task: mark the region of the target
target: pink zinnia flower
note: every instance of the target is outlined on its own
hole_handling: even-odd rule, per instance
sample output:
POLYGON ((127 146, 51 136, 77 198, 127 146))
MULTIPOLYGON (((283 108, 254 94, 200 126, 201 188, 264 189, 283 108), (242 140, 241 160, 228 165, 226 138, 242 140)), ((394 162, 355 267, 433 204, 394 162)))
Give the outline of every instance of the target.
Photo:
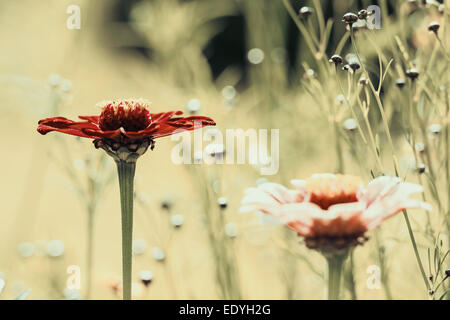
POLYGON ((423 192, 423 188, 419 185, 411 183, 403 182, 398 178, 384 176, 376 178, 365 187, 360 178, 346 175, 317 174, 306 180, 292 180, 295 190, 290 190, 281 185, 273 183, 266 183, 254 188, 248 189, 242 203, 244 205, 243 210, 259 210, 276 218, 290 227, 306 240, 306 245, 310 248, 322 251, 331 251, 342 249, 360 244, 366 240, 364 234, 368 231, 375 228, 385 220, 406 209, 420 208, 431 211, 430 205, 419 200, 410 198, 411 194, 423 192))

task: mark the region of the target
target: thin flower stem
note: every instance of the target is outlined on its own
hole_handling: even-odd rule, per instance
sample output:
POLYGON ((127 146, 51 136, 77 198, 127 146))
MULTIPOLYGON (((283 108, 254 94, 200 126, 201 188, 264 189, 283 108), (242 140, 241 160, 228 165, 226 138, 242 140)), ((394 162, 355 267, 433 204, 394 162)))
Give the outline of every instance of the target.
POLYGON ((91 297, 92 285, 93 261, 93 251, 94 219, 94 215, 95 213, 93 208, 89 207, 88 209, 88 213, 87 234, 88 232, 87 241, 87 272, 86 281, 87 285, 86 292, 86 298, 88 301, 91 297))
POLYGON ((411 240, 411 241, 414 251, 421 273, 426 286, 429 292, 431 288, 426 275, 425 270, 421 261, 417 246, 414 235, 412 229, 407 212, 404 209, 403 213, 407 226, 411 240))
POLYGON ((116 161, 118 172, 120 190, 120 194, 122 223, 122 262, 123 284, 123 300, 131 300, 131 290, 132 284, 131 280, 132 272, 132 242, 133 220, 133 192, 134 184, 135 166, 136 166, 135 162, 116 161))
MULTIPOLYGON (((354 31, 351 26, 351 41, 356 54, 366 75, 371 89, 375 96, 382 118, 385 131, 388 138, 389 144, 392 150, 392 153, 395 160, 395 150, 394 146, 390 132, 389 127, 382 103, 380 97, 379 92, 380 88, 377 90, 375 89, 367 71, 362 61, 359 53, 354 35, 354 31)), ((417 247, 414 234, 411 226, 407 212, 403 210, 403 213, 415 255, 418 264, 424 281, 428 291, 430 290, 430 286, 426 275, 424 269, 417 247)), ((397 164, 394 159, 394 168, 398 176, 397 164)))
POLYGON ((339 300, 341 284, 342 282, 342 274, 344 263, 349 253, 347 252, 343 254, 334 254, 324 255, 327 261, 328 269, 328 294, 327 296, 328 300, 339 300))

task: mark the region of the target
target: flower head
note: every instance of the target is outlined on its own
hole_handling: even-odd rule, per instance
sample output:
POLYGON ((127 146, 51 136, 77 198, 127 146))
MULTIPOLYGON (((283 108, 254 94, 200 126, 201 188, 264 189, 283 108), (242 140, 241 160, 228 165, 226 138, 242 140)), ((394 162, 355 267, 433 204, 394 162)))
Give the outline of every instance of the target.
POLYGON ((126 99, 115 101, 105 101, 98 104, 102 111, 100 115, 86 116, 78 116, 82 121, 75 121, 62 117, 54 117, 40 120, 38 124, 38 132, 44 135, 49 132, 56 131, 85 138, 89 138, 94 139, 94 143, 97 148, 104 148, 110 155, 115 154, 118 149, 125 146, 129 152, 136 153, 138 156, 145 152, 149 146, 153 147, 154 139, 171 135, 183 130, 193 130, 205 126, 214 126, 215 122, 210 118, 202 116, 176 117, 182 115, 183 111, 173 111, 158 113, 152 113, 148 110, 150 106, 149 102, 143 99, 126 99))
POLYGON ((403 182, 398 178, 384 176, 374 179, 365 187, 360 178, 346 175, 318 174, 306 180, 292 180, 295 190, 290 190, 281 185, 273 183, 266 183, 254 188, 248 189, 242 203, 244 209, 259 210, 278 219, 294 230, 305 239, 307 247, 324 251, 330 251, 343 249, 360 244, 366 239, 364 234, 395 214, 405 209, 421 208, 431 210, 429 204, 408 197, 414 193, 423 192, 421 185, 403 182))

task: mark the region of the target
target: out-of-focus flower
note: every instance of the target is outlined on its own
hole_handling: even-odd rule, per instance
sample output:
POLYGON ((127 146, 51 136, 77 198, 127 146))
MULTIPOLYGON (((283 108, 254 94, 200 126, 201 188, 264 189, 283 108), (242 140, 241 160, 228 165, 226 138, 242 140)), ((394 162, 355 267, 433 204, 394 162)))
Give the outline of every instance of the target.
POLYGON ((153 114, 147 109, 151 106, 146 100, 140 99, 128 99, 116 101, 106 101, 98 104, 102 109, 100 116, 80 116, 81 122, 73 121, 63 117, 56 117, 40 120, 38 126, 38 132, 45 135, 49 132, 56 131, 81 137, 94 139, 94 145, 98 148, 103 148, 108 154, 112 153, 113 157, 117 157, 117 151, 124 146, 128 149, 121 153, 136 153, 137 156, 141 155, 146 151, 148 147, 154 145, 154 139, 171 135, 178 132, 176 130, 193 130, 204 126, 215 125, 215 122, 210 118, 201 116, 179 117, 173 117, 182 114, 182 111, 173 111, 153 114))
POLYGON ((253 48, 249 50, 248 53, 247 57, 250 63, 255 65, 260 64, 263 62, 265 55, 263 50, 259 48, 253 48))
POLYGON ((237 236, 237 228, 236 223, 232 222, 230 222, 225 225, 225 232, 228 237, 232 238, 236 238, 237 236))
POLYGON ((154 259, 158 261, 164 261, 165 259, 165 254, 162 248, 158 247, 154 247, 151 249, 151 253, 154 259))
POLYGON ((6 284, 4 280, 5 279, 0 278, 0 295, 1 295, 6 284))
POLYGON ((35 245, 33 243, 29 242, 24 242, 18 245, 18 249, 20 256, 25 258, 30 257, 35 253, 36 249, 35 245))
POLYGON ((220 197, 217 201, 220 208, 221 209, 226 209, 228 205, 228 200, 224 197, 220 197))
POLYGON ((146 287, 150 284, 153 279, 153 273, 151 271, 145 270, 143 270, 139 272, 139 276, 140 280, 146 287))
POLYGON ((65 79, 61 81, 60 87, 62 91, 66 93, 70 92, 70 91, 72 88, 72 82, 70 80, 66 79, 65 79))
POLYGON ((173 204, 174 201, 173 201, 172 197, 166 196, 161 201, 161 208, 168 211, 172 208, 173 204))
POLYGON ((276 218, 286 224, 304 238, 308 247, 323 252, 332 252, 358 245, 365 240, 364 235, 367 231, 375 228, 384 221, 402 210, 418 208, 427 210, 431 210, 430 205, 419 200, 410 198, 410 194, 423 192, 421 185, 403 182, 398 178, 384 176, 374 179, 365 188, 359 178, 345 175, 317 174, 306 180, 293 180, 292 183, 297 189, 290 190, 281 185, 273 183, 267 183, 248 190, 242 202, 246 209, 259 210, 276 218))
POLYGON ((137 255, 141 255, 144 254, 147 248, 147 244, 145 240, 146 239, 135 239, 134 241, 133 239, 132 249, 133 253, 137 255))
POLYGON ((61 82, 61 76, 57 74, 51 74, 48 79, 48 83, 53 87, 57 87, 61 82))
POLYGON ((423 142, 419 142, 415 144, 415 150, 420 153, 424 152, 426 148, 424 143, 423 142))
POLYGON ((184 219, 183 215, 179 214, 176 214, 171 217, 171 221, 172 225, 176 228, 180 228, 183 224, 184 223, 184 219))
POLYGON ((434 123, 436 124, 432 124, 428 127, 430 133, 435 136, 440 134, 442 130, 442 126, 440 124, 434 123))
POLYGON ((81 296, 79 290, 75 289, 67 288, 65 288, 64 292, 64 296, 66 300, 81 300, 81 296))
POLYGON ((201 104, 200 100, 196 99, 192 99, 188 101, 187 105, 187 109, 189 113, 194 114, 198 112, 201 108, 201 104))
POLYGON ((53 240, 49 242, 48 242, 46 246, 46 252, 48 256, 56 258, 57 257, 59 257, 63 255, 65 250, 64 245, 64 243, 60 240, 53 240))
POLYGON ((313 13, 314 11, 311 7, 303 6, 299 11, 299 17, 302 19, 306 19, 310 17, 313 13))
POLYGON ((344 122, 344 126, 345 130, 350 131, 355 131, 357 128, 357 123, 355 119, 348 119, 344 122))

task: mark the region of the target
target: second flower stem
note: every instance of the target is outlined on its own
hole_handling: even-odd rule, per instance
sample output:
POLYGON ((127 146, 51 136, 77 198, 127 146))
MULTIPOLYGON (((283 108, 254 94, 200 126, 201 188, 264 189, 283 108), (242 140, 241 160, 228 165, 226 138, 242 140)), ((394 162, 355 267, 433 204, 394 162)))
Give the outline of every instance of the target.
POLYGON ((339 300, 341 284, 342 282, 342 272, 345 261, 348 255, 348 252, 345 253, 324 255, 327 261, 328 267, 328 294, 327 296, 328 300, 339 300))
POLYGON ((131 290, 132 284, 131 280, 132 276, 132 242, 133 220, 133 204, 134 184, 134 180, 136 163, 134 162, 116 161, 117 165, 120 191, 121 213, 122 237, 122 256, 123 296, 123 300, 131 300, 131 290))

